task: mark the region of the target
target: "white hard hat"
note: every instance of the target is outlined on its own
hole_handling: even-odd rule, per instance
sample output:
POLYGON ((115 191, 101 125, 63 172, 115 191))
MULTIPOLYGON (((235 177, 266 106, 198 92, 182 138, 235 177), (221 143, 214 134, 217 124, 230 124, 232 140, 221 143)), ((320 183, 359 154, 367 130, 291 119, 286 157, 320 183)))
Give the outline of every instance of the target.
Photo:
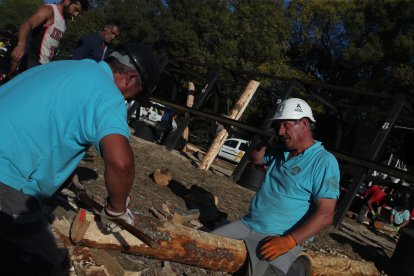
POLYGON ((270 119, 273 120, 297 120, 305 117, 310 119, 313 123, 317 121, 314 119, 312 111, 310 107, 304 100, 297 98, 291 98, 286 100, 285 100, 279 104, 276 112, 272 118, 270 119))

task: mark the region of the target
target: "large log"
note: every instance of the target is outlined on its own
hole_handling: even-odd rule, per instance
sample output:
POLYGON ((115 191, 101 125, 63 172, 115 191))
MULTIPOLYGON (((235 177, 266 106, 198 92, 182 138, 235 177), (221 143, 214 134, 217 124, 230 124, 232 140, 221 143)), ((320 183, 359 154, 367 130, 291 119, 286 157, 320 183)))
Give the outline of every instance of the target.
MULTIPOLYGON (((134 226, 156 241, 160 243, 159 249, 152 249, 126 231, 122 231, 114 234, 104 234, 101 225, 95 221, 92 214, 87 214, 87 220, 91 221, 88 229, 82 239, 77 238, 79 245, 95 248, 110 249, 116 250, 131 254, 144 255, 158 259, 172 261, 196 266, 209 269, 230 272, 235 272, 239 270, 246 260, 247 253, 243 241, 231 239, 214 235, 169 222, 165 221, 161 221, 144 215, 136 214, 134 226)), ((71 228, 71 232, 77 232, 71 228)))
MULTIPOLYGON (((93 214, 87 213, 84 222, 89 224, 87 231, 77 244, 92 248, 111 249, 137 255, 143 255, 162 260, 167 260, 196 266, 204 268, 229 272, 234 272, 239 270, 245 262, 247 257, 247 252, 243 242, 239 240, 229 239, 193 229, 166 221, 162 221, 144 215, 136 214, 135 226, 152 238, 160 243, 160 249, 152 249, 126 231, 113 234, 104 234, 100 224, 95 221, 93 214)), ((310 251, 307 255, 312 259, 312 276, 327 275, 353 275, 380 276, 379 272, 371 262, 352 260, 344 256, 336 256, 310 251)), ((69 224, 66 220, 54 220, 53 229, 58 232, 57 237, 67 242, 64 237, 70 235, 67 231, 69 224)), ((78 231, 73 227, 79 227, 79 223, 73 223, 71 232, 77 233, 77 238, 79 239, 78 231)))

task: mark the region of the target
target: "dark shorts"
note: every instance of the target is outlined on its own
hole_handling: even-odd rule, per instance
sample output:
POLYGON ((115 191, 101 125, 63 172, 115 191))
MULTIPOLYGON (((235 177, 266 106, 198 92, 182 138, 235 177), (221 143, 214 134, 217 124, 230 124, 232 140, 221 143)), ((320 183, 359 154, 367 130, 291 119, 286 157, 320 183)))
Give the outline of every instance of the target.
MULTIPOLYGON (((48 223, 43 214, 40 202, 35 198, 12 188, 0 182, 0 241, 6 243, 20 251, 24 254, 32 255, 50 265, 56 267, 60 265, 58 250, 53 234, 48 223)), ((4 247, 0 246, 0 251, 5 250, 4 247)), ((7 254, 7 252, 0 252, 0 255, 7 254)))

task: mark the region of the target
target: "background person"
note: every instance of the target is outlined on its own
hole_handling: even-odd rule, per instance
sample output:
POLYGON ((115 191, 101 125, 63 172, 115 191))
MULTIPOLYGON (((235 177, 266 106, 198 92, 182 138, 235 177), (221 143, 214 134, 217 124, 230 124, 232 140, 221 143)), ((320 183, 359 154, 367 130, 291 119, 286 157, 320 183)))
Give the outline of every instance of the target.
MULTIPOLYGON (((10 68, 9 77, 15 75, 23 57, 27 54, 27 64, 21 66, 28 69, 41 64, 46 64, 54 59, 55 53, 66 30, 66 19, 78 16, 82 9, 86 10, 88 7, 88 0, 64 0, 58 4, 49 4, 40 6, 28 19, 21 24, 18 36, 18 42, 12 53, 12 60, 10 68)), ((19 68, 21 73, 25 68, 19 68)))
POLYGON ((86 35, 79 41, 77 47, 74 49, 72 59, 77 60, 83 59, 87 58, 92 59, 98 62, 106 58, 109 54, 108 48, 111 42, 117 37, 118 37, 121 31, 121 24, 119 20, 115 19, 111 19, 106 21, 101 31, 86 35))
MULTIPOLYGON (((249 275, 302 275, 310 270, 310 263, 301 257, 297 258, 304 242, 310 239, 328 225, 332 223, 337 199, 339 195, 339 169, 337 161, 330 153, 325 150, 321 143, 313 139, 312 131, 315 120, 310 107, 304 100, 293 98, 284 101, 280 104, 273 118, 275 130, 282 144, 269 149, 266 142, 260 143, 250 156, 250 161, 257 165, 268 165, 265 179, 260 188, 252 200, 249 213, 237 221, 214 230, 213 234, 244 240, 249 251, 249 275)), ((271 140, 266 137, 266 141, 271 140)))
POLYGON ((396 204, 392 210, 391 212, 390 219, 390 224, 396 227, 395 229, 397 234, 401 228, 403 228, 409 224, 410 220, 410 194, 406 192, 398 199, 397 198, 396 204))
POLYGON ((364 198, 365 202, 361 208, 358 215, 357 220, 359 223, 363 223, 364 219, 367 215, 368 212, 370 212, 372 216, 372 220, 373 219, 380 215, 382 207, 385 203, 387 197, 387 193, 385 192, 386 188, 385 186, 380 186, 373 184, 365 193, 364 198))
POLYGON ((110 231, 119 229, 112 219, 122 219, 128 223, 133 224, 133 213, 127 208, 129 195, 134 179, 134 155, 129 143, 130 132, 126 120, 126 109, 124 101, 152 91, 159 74, 159 68, 156 58, 148 48, 140 44, 130 43, 114 53, 105 61, 97 63, 91 60, 73 61, 59 61, 30 69, 0 87, 0 107, 4 114, 0 118, 0 124, 5 135, 0 135, 0 260, 3 275, 46 275, 52 268, 59 266, 59 256, 52 232, 41 210, 39 202, 52 196, 75 169, 90 145, 94 145, 99 151, 105 163, 105 183, 108 193, 107 203, 101 214, 104 225, 110 231), (11 256, 9 248, 14 248, 19 253, 11 256))

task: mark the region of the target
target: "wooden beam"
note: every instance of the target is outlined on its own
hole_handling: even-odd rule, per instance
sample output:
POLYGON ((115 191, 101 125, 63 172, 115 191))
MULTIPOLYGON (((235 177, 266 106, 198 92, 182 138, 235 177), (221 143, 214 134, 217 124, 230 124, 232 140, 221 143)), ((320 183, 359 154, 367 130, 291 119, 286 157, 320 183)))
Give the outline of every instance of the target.
MULTIPOLYGON (((245 89, 239 99, 234 106, 230 113, 228 117, 231 119, 238 120, 242 115, 260 84, 260 83, 252 79, 247 85, 245 89)), ((228 132, 226 129, 222 129, 217 135, 207 152, 202 161, 200 162, 199 167, 202 170, 208 170, 228 136, 228 132)))

